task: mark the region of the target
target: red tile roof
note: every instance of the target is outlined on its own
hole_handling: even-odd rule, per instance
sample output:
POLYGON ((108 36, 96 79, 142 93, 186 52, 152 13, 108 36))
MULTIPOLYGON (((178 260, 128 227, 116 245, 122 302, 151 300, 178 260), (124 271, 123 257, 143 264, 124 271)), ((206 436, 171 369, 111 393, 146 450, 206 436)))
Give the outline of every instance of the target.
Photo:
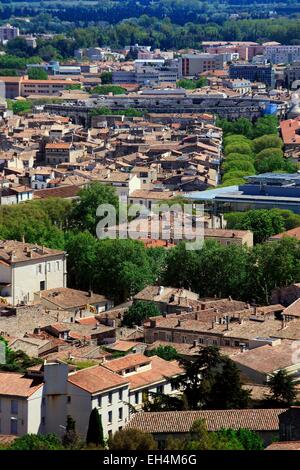
POLYGON ((255 431, 278 431, 279 427, 279 416, 286 409, 239 409, 235 410, 209 410, 187 411, 151 412, 143 412, 135 414, 125 428, 138 429, 144 432, 155 433, 185 433, 189 432, 195 420, 203 419, 206 423, 208 431, 217 431, 223 428, 239 429, 243 428, 255 431))
POLYGON ((33 394, 42 386, 42 381, 38 380, 27 377, 23 374, 11 372, 0 372, 0 395, 16 396, 26 398, 30 397, 33 394))
POLYGON ((101 366, 94 367, 88 368, 69 375, 68 382, 79 387, 84 390, 92 394, 127 384, 128 380, 115 373, 101 366))

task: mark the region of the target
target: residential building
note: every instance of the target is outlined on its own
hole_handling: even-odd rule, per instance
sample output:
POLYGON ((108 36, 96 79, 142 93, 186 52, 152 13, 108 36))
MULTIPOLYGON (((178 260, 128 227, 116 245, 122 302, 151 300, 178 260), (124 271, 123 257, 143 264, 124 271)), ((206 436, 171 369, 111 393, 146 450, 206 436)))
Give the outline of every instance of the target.
POLYGON ((0 26, 0 43, 4 43, 10 40, 14 39, 19 36, 19 28, 13 26, 9 24, 5 24, 7 25, 0 26))
POLYGON ((0 241, 0 272, 1 296, 6 298, 9 303, 16 304, 32 302, 34 298, 34 293, 42 290, 61 287, 65 287, 66 283, 66 254, 64 251, 51 249, 27 243, 10 240, 0 241))
POLYGON ((44 432, 45 412, 42 399, 43 393, 43 381, 35 377, 31 377, 21 373, 0 371, 0 434, 9 435, 21 436, 25 434, 36 434, 44 432))
POLYGON ((295 345, 293 341, 277 339, 277 341, 246 351, 241 352, 232 356, 231 358, 236 364, 241 373, 250 380, 251 383, 260 384, 262 385, 268 382, 272 376, 281 370, 287 373, 295 382, 299 379, 300 371, 300 359, 296 353, 295 355, 295 345))
POLYGON ((75 146, 74 144, 67 142, 56 142, 52 143, 47 143, 45 147, 45 159, 46 163, 52 165, 56 165, 60 163, 74 163, 80 160, 85 158, 86 154, 86 149, 84 145, 80 146, 75 146))
POLYGON ((91 291, 87 292, 82 291, 59 286, 59 287, 49 289, 38 292, 35 296, 36 301, 40 301, 45 308, 56 309, 60 309, 77 313, 81 319, 81 312, 85 311, 89 311, 94 314, 97 314, 105 311, 113 307, 113 302, 102 295, 96 294, 91 291))
POLYGON ((300 116, 294 119, 282 120, 280 123, 280 129, 281 135, 284 145, 285 154, 298 162, 300 157, 300 116))
POLYGON ((223 54, 217 54, 204 53, 200 54, 185 54, 181 56, 178 60, 178 77, 192 77, 197 76, 202 73, 210 70, 223 69, 225 60, 223 54))
POLYGON ((273 64, 291 64, 296 61, 300 61, 300 45, 270 45, 264 47, 264 58, 273 64))
POLYGON ((142 354, 130 354, 124 357, 104 362, 103 366, 113 372, 120 375, 128 380, 129 384, 129 394, 128 399, 129 403, 137 409, 140 409, 145 401, 151 400, 151 393, 164 393, 168 395, 176 393, 176 389, 173 388, 170 379, 175 377, 182 373, 182 369, 176 361, 167 361, 157 356, 148 357, 142 354))
POLYGON ((103 428, 104 436, 109 437, 118 430, 123 428, 129 417, 129 408, 127 404, 129 401, 129 383, 128 378, 115 373, 101 366, 95 366, 73 373, 69 374, 68 381, 67 412, 70 415, 76 420, 76 430, 84 439, 87 433, 90 414, 92 409, 96 408, 101 418, 103 428))

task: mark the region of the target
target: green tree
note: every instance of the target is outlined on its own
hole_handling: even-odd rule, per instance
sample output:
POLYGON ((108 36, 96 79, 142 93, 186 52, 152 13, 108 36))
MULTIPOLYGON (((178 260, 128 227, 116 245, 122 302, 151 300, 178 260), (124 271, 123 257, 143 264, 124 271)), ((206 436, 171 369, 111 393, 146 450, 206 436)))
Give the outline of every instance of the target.
POLYGON ((207 401, 207 399, 211 392, 213 381, 214 369, 221 364, 221 357, 218 348, 209 346, 200 350, 198 355, 194 361, 180 360, 184 368, 184 374, 177 377, 172 380, 173 385, 177 387, 177 389, 181 389, 187 401, 188 408, 192 410, 202 408, 207 401))
POLYGON ((96 238, 92 236, 90 232, 86 231, 82 232, 69 234, 66 241, 66 250, 68 254, 68 285, 78 289, 88 290, 95 288, 94 281, 96 269, 96 252, 97 242, 96 238), (83 275, 79 275, 79 273, 86 273, 83 275))
POLYGON ((5 351, 5 363, 1 364, 0 362, 0 370, 12 372, 17 372, 22 373, 26 372, 27 368, 37 365, 42 364, 43 361, 39 358, 32 358, 28 356, 25 352, 20 350, 14 351, 9 347, 7 342, 4 338, 0 336, 0 343, 4 343, 5 351))
POLYGON ((159 274, 160 266, 154 264, 151 255, 141 242, 129 239, 125 240, 119 239, 113 240, 107 239, 105 240, 98 240, 96 248, 96 265, 94 285, 96 290, 111 298, 116 302, 121 302, 131 297, 148 285, 154 283, 159 274))
POLYGON ((156 348, 149 350, 148 350, 144 353, 148 356, 153 356, 155 355, 160 357, 163 359, 168 361, 177 360, 179 357, 178 353, 174 347, 167 345, 165 346, 161 345, 156 348))
POLYGON ((93 180, 88 187, 80 190, 79 193, 79 201, 75 203, 72 211, 70 215, 70 225, 78 230, 88 230, 91 234, 96 235, 96 227, 99 219, 96 214, 98 207, 103 204, 109 204, 116 208, 116 213, 118 213, 118 207, 119 201, 115 191, 111 186, 105 185, 93 180))
POLYGON ((112 82, 112 72, 106 71, 105 71, 100 75, 101 81, 101 83, 104 85, 111 84, 112 82))
POLYGON ((14 114, 23 114, 28 112, 31 111, 32 107, 32 103, 30 101, 26 100, 22 100, 18 101, 13 101, 12 104, 12 109, 14 114))
POLYGON ((26 434, 23 436, 18 438, 11 444, 9 449, 12 450, 32 451, 35 450, 62 450, 63 448, 59 437, 54 434, 43 435, 39 434, 26 434))
POLYGON ((206 406, 211 409, 232 409, 247 408, 250 396, 250 392, 243 389, 240 377, 240 374, 236 365, 230 358, 224 357, 222 360, 222 369, 216 373, 208 401, 206 406))
POLYGON ((230 144, 228 144, 226 145, 224 151, 226 156, 227 155, 231 153, 238 153, 242 154, 251 155, 252 153, 252 149, 250 145, 246 142, 234 142, 230 144))
POLYGON ((264 446, 263 441, 257 432, 247 429, 242 428, 237 430, 229 429, 223 429, 216 432, 217 438, 232 441, 233 439, 239 441, 242 446, 243 450, 263 450, 264 446))
POLYGON ((273 403, 275 403, 281 406, 291 406, 296 398, 296 391, 295 384, 292 377, 284 370, 279 370, 278 372, 272 375, 268 382, 268 386, 269 386, 271 394, 268 399, 273 403))
POLYGON ((274 134, 275 135, 272 134, 268 135, 264 135, 253 140, 253 148, 255 153, 257 154, 263 150, 269 148, 277 148, 281 149, 283 145, 281 138, 274 134))
POLYGON ((90 415, 88 429, 87 433, 86 442, 88 445, 90 444, 102 447, 103 449, 104 445, 104 441, 102 423, 97 408, 93 408, 90 415))
POLYGON ((270 134, 277 134, 278 130, 278 120, 277 116, 263 116, 265 117, 258 118, 254 125, 252 133, 253 137, 254 138, 270 134))
POLYGON ((46 71, 42 68, 40 67, 30 67, 28 70, 28 78, 34 80, 46 80, 48 79, 48 75, 46 71))
POLYGON ((227 225, 229 229, 251 230, 254 235, 254 243, 261 243, 267 240, 270 236, 284 231, 284 220, 276 210, 269 210, 263 209, 255 210, 256 209, 238 213, 230 213, 226 214, 227 225))
POLYGON ((161 315, 160 311, 156 304, 152 302, 140 301, 136 301, 128 310, 124 315, 123 320, 123 325, 130 327, 134 325, 142 325, 143 322, 149 318, 161 315))
POLYGON ((97 86, 91 89, 90 92, 92 94, 107 95, 111 93, 114 95, 126 94, 126 90, 122 87, 117 85, 97 85, 97 86))
POLYGON ((62 443, 64 447, 71 450, 80 449, 83 447, 83 443, 80 438, 76 431, 76 423, 74 419, 69 415, 67 416, 66 431, 62 439, 62 443))
POLYGON ((127 429, 118 431, 108 440, 108 446, 110 450, 119 450, 117 451, 127 450, 125 451, 132 450, 145 451, 157 449, 157 445, 154 439, 151 434, 145 433, 139 430, 133 429, 127 429))

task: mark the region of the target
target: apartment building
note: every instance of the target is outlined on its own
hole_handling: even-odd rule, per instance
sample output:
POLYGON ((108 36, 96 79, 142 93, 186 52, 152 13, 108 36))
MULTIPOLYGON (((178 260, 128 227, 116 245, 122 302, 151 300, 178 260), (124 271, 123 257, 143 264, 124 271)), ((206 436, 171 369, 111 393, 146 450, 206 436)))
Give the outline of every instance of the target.
POLYGON ((84 158, 86 154, 86 148, 83 146, 79 147, 75 147, 72 143, 64 142, 55 142, 46 144, 45 149, 45 160, 47 164, 52 165, 56 165, 62 163, 75 163, 84 158))
POLYGON ((0 43, 4 43, 15 38, 19 36, 19 28, 13 26, 9 24, 5 24, 7 25, 0 26, 0 43))
POLYGON ((170 379, 182 373, 182 369, 176 361, 167 361, 157 356, 149 357, 139 354, 131 354, 124 357, 108 361, 103 364, 104 367, 123 377, 128 379, 129 385, 128 402, 137 409, 140 409, 145 401, 151 400, 151 393, 163 393, 168 395, 176 393, 176 389, 171 384, 170 379))
POLYGON ((14 305, 33 301, 35 292, 47 289, 66 286, 66 253, 63 251, 51 249, 31 244, 10 240, 0 241, 0 272, 1 296, 14 305))
POLYGON ((223 54, 217 54, 204 53, 200 54, 185 54, 181 56, 178 60, 178 77, 191 77, 196 76, 202 73, 210 70, 223 69, 225 60, 223 54))
POLYGON ((264 58, 274 64, 290 64, 296 61, 300 61, 300 45, 268 45, 270 46, 265 46, 264 51, 264 58))
POLYGON ((42 380, 36 380, 36 378, 30 377, 20 373, 8 372, 0 371, 0 434, 7 435, 14 435, 19 436, 30 433, 37 434, 42 431, 44 420, 44 408, 42 402, 43 388, 43 384, 42 380))

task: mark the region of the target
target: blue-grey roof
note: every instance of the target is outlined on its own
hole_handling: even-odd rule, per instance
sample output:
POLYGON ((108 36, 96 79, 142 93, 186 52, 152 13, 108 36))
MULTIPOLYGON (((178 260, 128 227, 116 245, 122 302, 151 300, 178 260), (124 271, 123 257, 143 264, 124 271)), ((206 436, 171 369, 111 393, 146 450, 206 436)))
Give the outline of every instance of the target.
POLYGON ((239 186, 233 185, 235 186, 231 186, 219 188, 203 191, 196 191, 188 193, 187 193, 183 196, 188 199, 195 200, 212 200, 217 196, 219 195, 230 194, 237 192, 239 192, 239 186))

